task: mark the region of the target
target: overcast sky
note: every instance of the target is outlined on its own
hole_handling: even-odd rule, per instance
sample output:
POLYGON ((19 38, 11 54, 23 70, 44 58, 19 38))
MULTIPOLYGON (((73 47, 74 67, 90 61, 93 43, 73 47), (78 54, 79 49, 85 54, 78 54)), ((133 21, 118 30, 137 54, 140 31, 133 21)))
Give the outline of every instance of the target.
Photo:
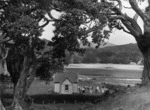
MULTIPOLYGON (((115 29, 114 29, 113 33, 112 33, 108 42, 119 45, 131 43, 136 43, 136 42, 133 36, 130 35, 122 31, 115 29)), ((43 33, 42 38, 46 38, 46 39, 50 40, 53 35, 54 26, 53 28, 52 23, 51 23, 43 29, 45 30, 43 33)), ((133 10, 129 9, 123 9, 123 12, 127 14, 132 17, 136 14, 135 13, 133 10)), ((139 16, 138 20, 138 24, 142 27, 143 27, 143 23, 141 19, 140 18, 139 16)), ((144 8, 146 4, 147 6, 147 2, 143 3, 139 6, 143 8, 143 6, 144 8)), ((57 12, 53 12, 53 15, 58 16, 58 13, 57 12)), ((126 7, 128 4, 124 3, 126 7)))

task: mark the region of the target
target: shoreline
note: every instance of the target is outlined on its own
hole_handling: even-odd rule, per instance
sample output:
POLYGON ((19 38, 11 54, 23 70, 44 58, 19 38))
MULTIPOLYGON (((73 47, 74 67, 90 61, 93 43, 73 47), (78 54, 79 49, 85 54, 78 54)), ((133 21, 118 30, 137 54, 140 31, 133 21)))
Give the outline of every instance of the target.
POLYGON ((77 68, 92 69, 104 69, 111 70, 115 69, 128 70, 143 70, 143 65, 137 65, 123 64, 86 64, 80 63, 82 64, 70 64, 67 66, 64 67, 67 68, 77 68))

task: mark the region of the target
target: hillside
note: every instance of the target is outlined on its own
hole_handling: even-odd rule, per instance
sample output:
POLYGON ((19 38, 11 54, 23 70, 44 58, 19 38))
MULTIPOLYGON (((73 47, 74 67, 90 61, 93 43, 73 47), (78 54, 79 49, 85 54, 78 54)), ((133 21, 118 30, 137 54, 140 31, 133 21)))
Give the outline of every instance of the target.
POLYGON ((71 63, 106 63, 123 64, 128 64, 132 62, 138 63, 142 58, 142 56, 136 44, 117 45, 114 45, 109 43, 104 46, 97 49, 93 48, 93 46, 91 47, 86 47, 86 51, 84 55, 82 56, 78 55, 77 53, 69 57, 68 55, 68 61, 71 63))
MULTIPOLYGON (((115 46, 117 45, 107 42, 106 44, 102 43, 104 44, 101 44, 99 48, 102 48, 115 46)), ((95 50, 96 44, 92 43, 90 43, 90 47, 86 47, 89 48, 94 48, 95 50)))
POLYGON ((114 96, 109 97, 108 99, 104 101, 90 107, 88 107, 88 110, 150 110, 150 90, 149 86, 145 86, 141 87, 137 86, 138 87, 130 88, 125 92, 123 93, 118 93, 114 96))
POLYGON ((98 51, 103 51, 101 52, 105 51, 109 51, 117 53, 124 52, 130 52, 139 53, 140 52, 138 48, 137 44, 134 44, 130 43, 132 44, 118 45, 108 46, 104 48, 99 48, 98 51))

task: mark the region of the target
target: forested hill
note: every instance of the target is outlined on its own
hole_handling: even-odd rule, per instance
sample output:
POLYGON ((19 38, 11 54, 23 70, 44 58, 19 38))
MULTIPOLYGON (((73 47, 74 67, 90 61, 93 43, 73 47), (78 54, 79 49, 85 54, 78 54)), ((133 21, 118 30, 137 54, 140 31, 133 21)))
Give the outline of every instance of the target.
POLYGON ((124 64, 128 64, 132 62, 137 63, 142 59, 142 56, 136 44, 128 44, 124 45, 110 45, 112 46, 107 45, 102 48, 103 47, 96 49, 92 47, 90 47, 86 48, 86 54, 85 52, 84 56, 81 56, 77 54, 71 55, 73 56, 68 57, 68 61, 71 63, 107 63, 124 64))
POLYGON ((99 48, 96 50, 100 52, 104 52, 108 51, 118 53, 122 52, 129 53, 133 52, 134 53, 140 53, 140 49, 139 51, 137 44, 130 43, 130 44, 121 45, 117 45, 109 46, 103 48, 99 48))

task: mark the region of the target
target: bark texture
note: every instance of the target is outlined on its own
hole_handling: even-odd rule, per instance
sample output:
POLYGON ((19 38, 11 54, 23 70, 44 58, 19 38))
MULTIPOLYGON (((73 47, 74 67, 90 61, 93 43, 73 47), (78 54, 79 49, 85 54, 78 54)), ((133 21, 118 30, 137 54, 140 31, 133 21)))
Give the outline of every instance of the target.
POLYGON ((144 84, 145 86, 145 84, 149 85, 150 83, 150 48, 148 48, 147 51, 146 50, 143 54, 144 60, 144 67, 142 77, 142 84, 144 84))
POLYGON ((1 101, 1 98, 0 100, 0 110, 6 110, 3 105, 1 101))
POLYGON ((15 88, 15 91, 13 100, 12 109, 15 110, 26 110, 27 106, 26 108, 26 105, 24 101, 26 89, 27 80, 28 74, 31 64, 30 63, 30 59, 26 57, 25 57, 23 65, 23 68, 20 74, 20 77, 15 88))
POLYGON ((14 91, 14 96, 12 105, 11 109, 14 110, 28 110, 29 106, 28 105, 25 101, 25 99, 27 92, 35 77, 36 72, 37 68, 37 62, 32 61, 32 59, 30 58, 25 57, 23 65, 23 68, 20 74, 20 76, 14 91))
POLYGON ((140 50, 143 55, 144 61, 144 67, 142 77, 142 84, 145 85, 149 85, 150 83, 150 41, 149 43, 150 39, 150 33, 145 33, 144 35, 140 36, 140 38, 141 39, 137 40, 138 45, 140 50))
MULTIPOLYGON (((150 0, 148 0, 148 4, 149 4, 146 8, 144 12, 139 6, 136 0, 129 0, 129 4, 130 4, 132 9, 136 12, 136 16, 135 16, 132 18, 130 17, 126 14, 122 13, 122 12, 118 7, 114 7, 113 10, 116 14, 118 16, 112 16, 113 19, 117 19, 121 20, 121 21, 128 30, 127 32, 133 36, 137 42, 138 46, 140 50, 143 55, 144 61, 144 67, 142 77, 142 84, 146 85, 149 84, 150 84, 150 0), (142 30, 137 21, 137 17, 140 16, 142 20, 144 25, 143 26, 143 30, 142 30)), ((120 2, 117 3, 120 4, 121 4, 121 1, 122 0, 116 0, 114 1, 120 1, 120 2)), ((122 5, 118 5, 121 6, 122 6, 122 5)))
POLYGON ((1 100, 2 100, 3 87, 3 84, 1 78, 0 79, 0 110, 6 110, 4 106, 3 105, 1 100))

